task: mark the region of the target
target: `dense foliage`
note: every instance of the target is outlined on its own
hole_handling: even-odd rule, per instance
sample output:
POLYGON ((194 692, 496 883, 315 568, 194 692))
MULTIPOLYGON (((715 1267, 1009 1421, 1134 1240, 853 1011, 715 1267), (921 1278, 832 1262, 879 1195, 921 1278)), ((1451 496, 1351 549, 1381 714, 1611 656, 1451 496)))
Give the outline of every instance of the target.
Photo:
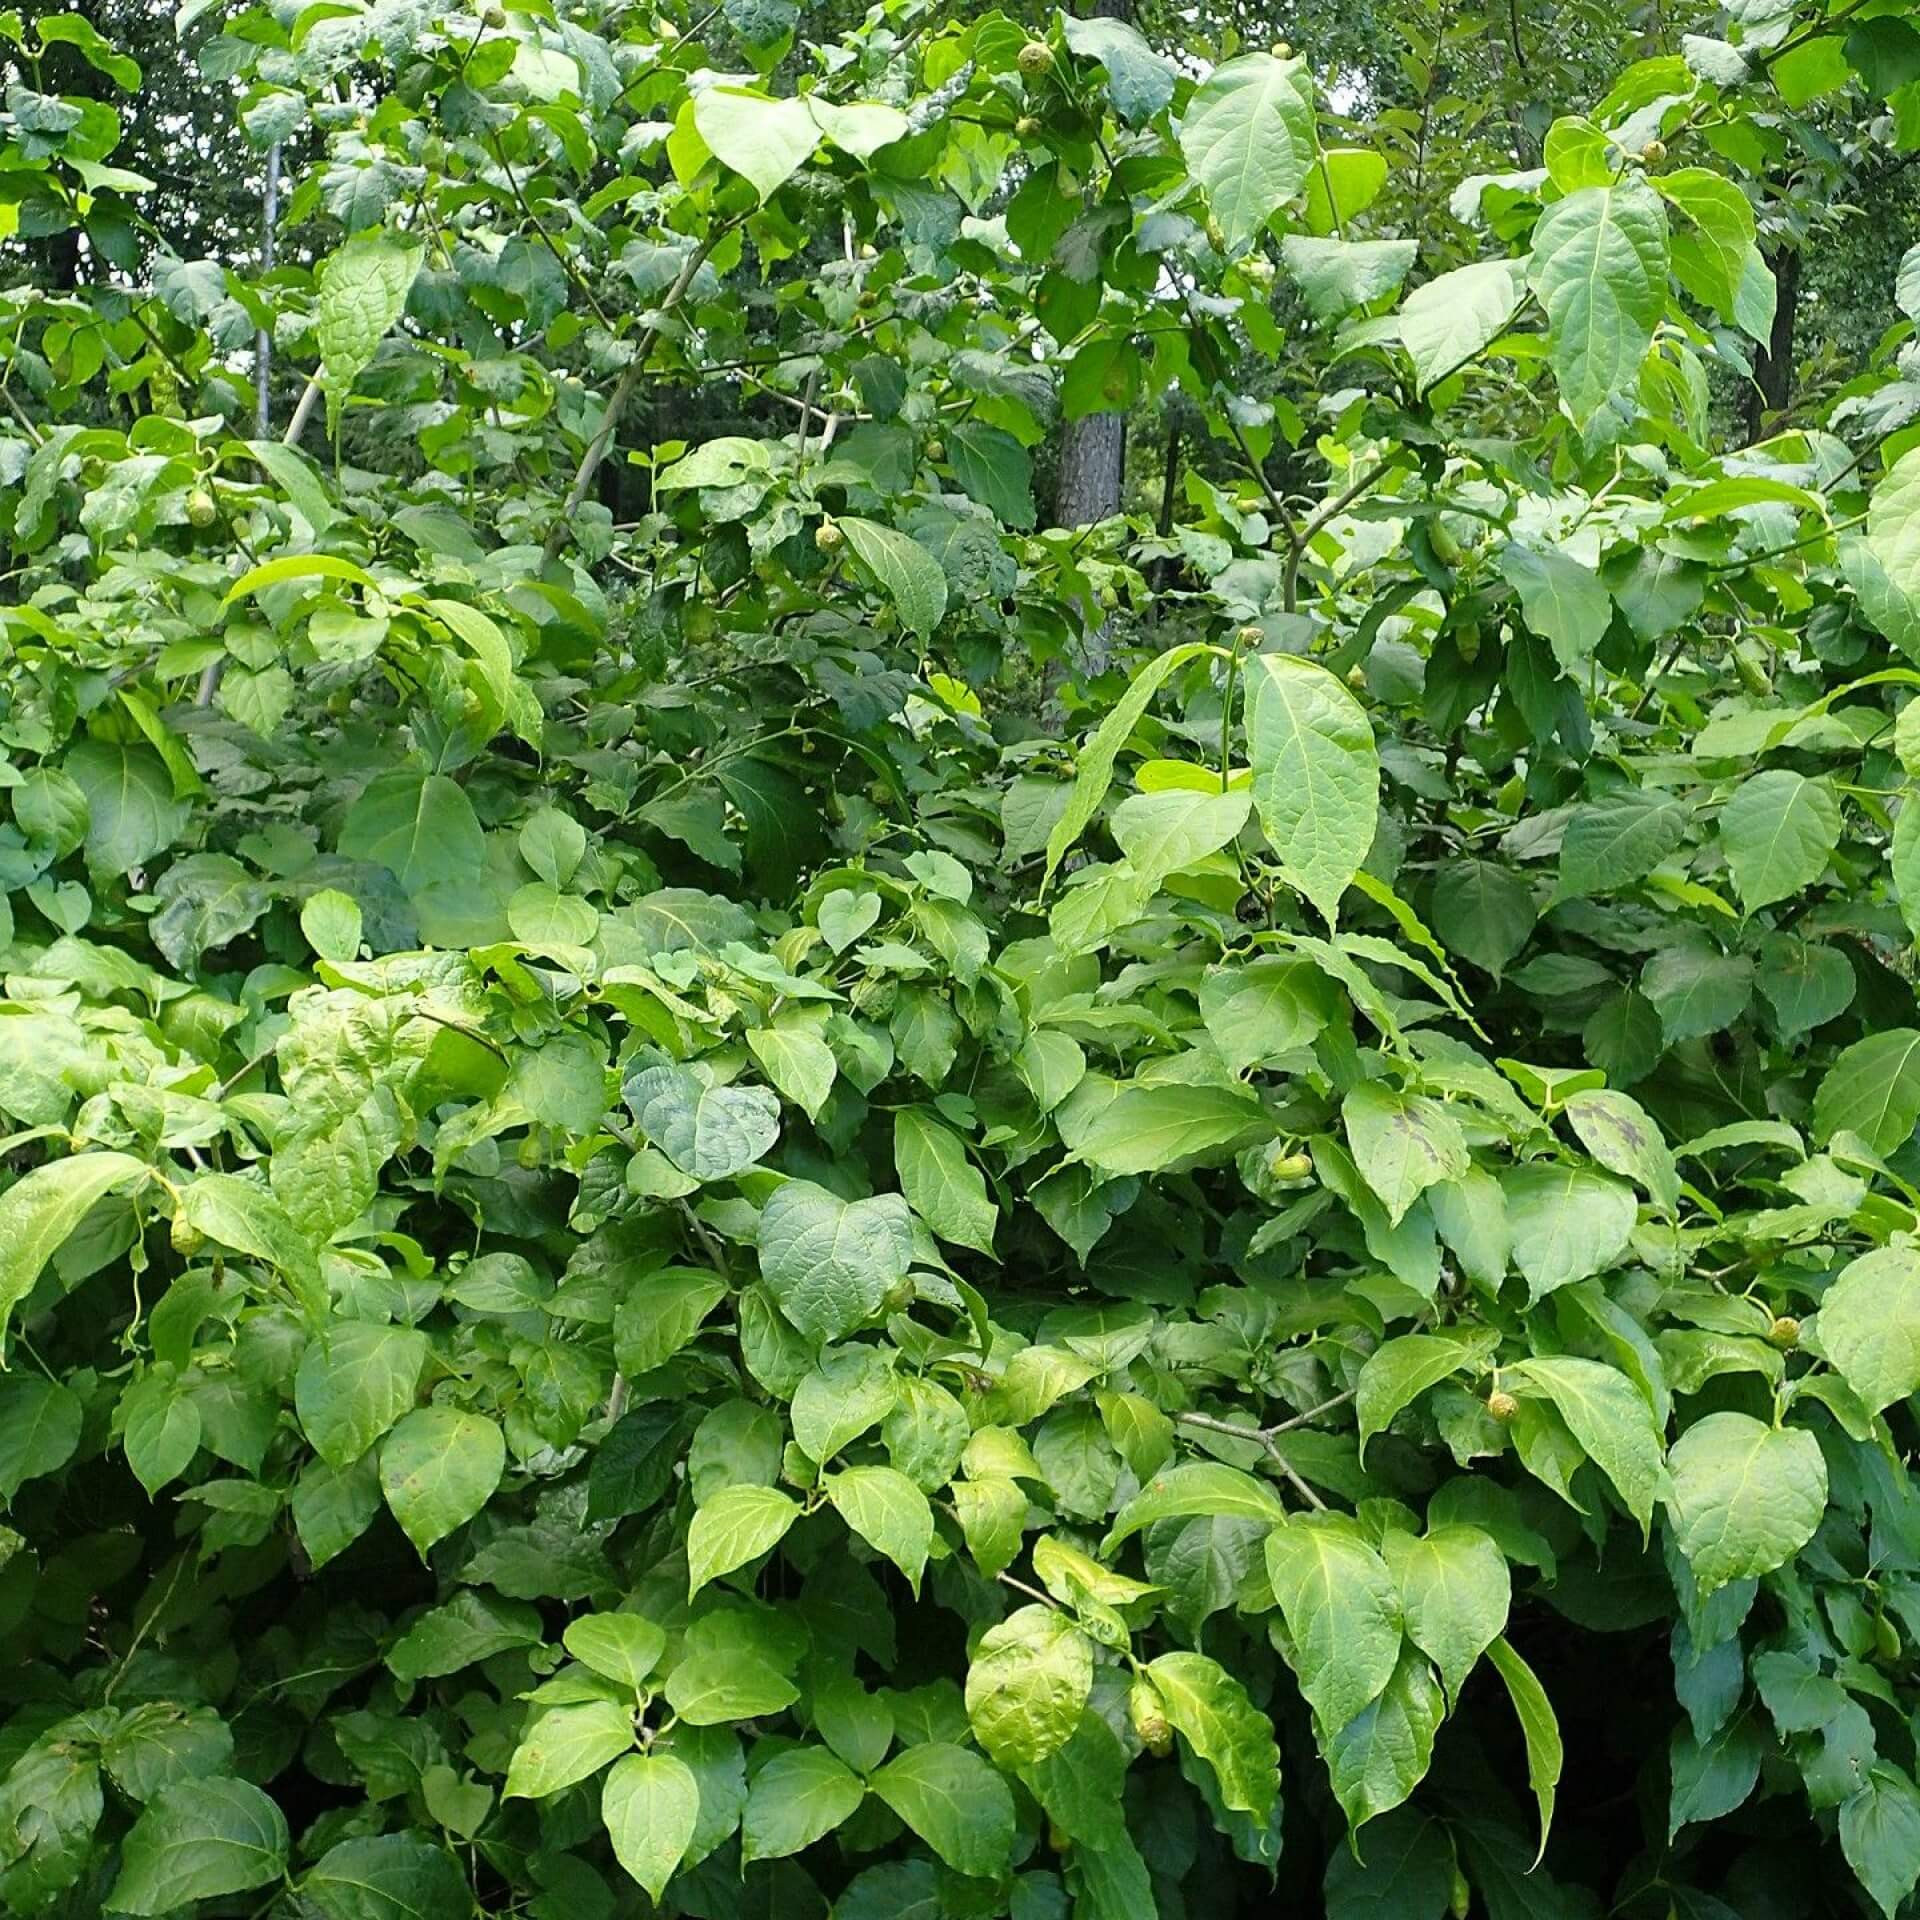
MULTIPOLYGON (((144 76, 83 14, 5 14, 0 613, 0 1313, 0 1902, 8 1912, 448 1920, 481 1913, 1079 1920, 1320 1910, 1337 1918, 1895 1915, 1920 1879, 1920 1506, 1906 1474, 1920 1374, 1920 704, 1920 356, 1906 318, 1740 446, 1777 324, 1781 241, 1846 215, 1815 189, 1920 149, 1920 32, 1890 0, 1750 0, 1634 49, 1598 7, 1566 8, 1568 55, 1612 68, 1584 110, 1538 125, 1523 60, 1487 114, 1435 63, 1451 25, 1408 5, 1393 99, 1279 46, 1154 46, 1127 20, 878 7, 837 35, 772 0, 679 20, 607 1, 190 3, 179 18, 210 102, 283 171, 275 264, 195 252, 118 146, 144 76), (1051 527, 1036 482, 1079 421, 1178 405, 1198 442, 1156 514, 1051 527)), ((1920 253, 1878 295, 1920 319, 1920 253)))

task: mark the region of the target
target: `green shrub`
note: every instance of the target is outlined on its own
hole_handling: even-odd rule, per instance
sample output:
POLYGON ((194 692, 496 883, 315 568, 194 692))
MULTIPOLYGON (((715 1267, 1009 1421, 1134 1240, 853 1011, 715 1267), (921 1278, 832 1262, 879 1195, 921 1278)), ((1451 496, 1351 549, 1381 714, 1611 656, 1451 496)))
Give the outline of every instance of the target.
POLYGON ((474 1913, 1125 1920, 1160 1915, 1894 1915, 1920 1876, 1920 1513, 1905 1471, 1920 1371, 1920 1016, 1911 979, 1920 819, 1920 459, 1905 321, 1826 412, 1729 452, 1723 414, 1775 312, 1759 235, 1791 110, 1910 93, 1891 15, 1832 36, 1784 11, 1634 65, 1529 168, 1432 182, 1425 150, 1345 145, 1298 55, 1171 60, 1122 21, 875 13, 789 58, 794 9, 739 6, 670 36, 626 8, 379 3, 202 20, 197 62, 287 166, 283 266, 178 256, 111 155, 142 75, 77 15, 0 19, 16 68, 0 225, 23 251, 85 222, 90 276, 4 295, 0 998, 0 1497, 0 1902, 8 1911, 449 1920, 474 1913), (1168 513, 1046 528, 1033 476, 1059 426, 1174 392, 1208 429, 1168 513), (314 383, 282 439, 255 426, 255 331, 314 383), (54 58, 90 62, 99 97, 39 90, 54 58), (686 388, 725 418, 681 432, 686 388))

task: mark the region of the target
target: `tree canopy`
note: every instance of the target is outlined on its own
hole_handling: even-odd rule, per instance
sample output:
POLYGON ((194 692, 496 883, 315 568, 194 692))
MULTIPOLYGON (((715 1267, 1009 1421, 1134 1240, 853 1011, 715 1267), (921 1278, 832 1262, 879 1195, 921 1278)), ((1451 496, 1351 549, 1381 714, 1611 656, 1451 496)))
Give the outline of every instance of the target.
POLYGON ((1920 1874, 1920 1502, 1908 1480, 1920 1383, 1920 264, 1905 168, 1920 148, 1920 31, 1898 0, 1735 0, 1722 11, 1395 0, 1298 19, 1156 8, 1020 14, 737 0, 685 15, 602 0, 189 0, 173 18, 118 0, 93 12, 0 12, 0 541, 0 1902, 10 1914, 542 1920, 1225 1920, 1283 1909, 1344 1920, 1778 1920, 1907 1912, 1920 1874))

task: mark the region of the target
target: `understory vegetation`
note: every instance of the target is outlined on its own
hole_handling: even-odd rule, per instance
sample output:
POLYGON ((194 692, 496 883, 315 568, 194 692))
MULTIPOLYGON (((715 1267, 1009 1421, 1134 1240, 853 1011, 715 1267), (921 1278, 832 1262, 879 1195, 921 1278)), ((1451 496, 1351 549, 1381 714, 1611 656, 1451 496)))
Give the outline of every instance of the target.
POLYGON ((1920 1374, 1920 268, 1902 170, 1920 148, 1920 33, 1902 0, 1745 0, 1665 17, 1594 0, 1470 13, 1403 0, 1325 22, 725 1, 708 14, 600 0, 190 0, 173 19, 122 0, 97 12, 0 11, 0 793, 0 1906, 12 1915, 775 1920, 1894 1919, 1920 1881, 1920 1500, 1908 1478, 1920 1374))

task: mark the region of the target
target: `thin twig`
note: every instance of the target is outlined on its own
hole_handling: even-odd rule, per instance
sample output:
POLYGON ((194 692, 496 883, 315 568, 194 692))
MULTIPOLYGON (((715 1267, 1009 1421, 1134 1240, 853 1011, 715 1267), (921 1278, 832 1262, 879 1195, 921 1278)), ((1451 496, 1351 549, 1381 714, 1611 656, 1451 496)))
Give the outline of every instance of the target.
POLYGON ((631 396, 662 333, 667 318, 685 296, 697 274, 730 227, 724 224, 715 227, 687 258, 607 403, 600 426, 587 446, 560 513, 549 532, 543 551, 544 560, 552 560, 565 542, 573 515, 587 494, 631 396))
POLYGON ((1321 528, 1401 464, 1401 455, 1397 452, 1388 456, 1317 511, 1291 538, 1283 585, 1283 606, 1288 613, 1296 611, 1299 563, 1308 544, 1321 528))

